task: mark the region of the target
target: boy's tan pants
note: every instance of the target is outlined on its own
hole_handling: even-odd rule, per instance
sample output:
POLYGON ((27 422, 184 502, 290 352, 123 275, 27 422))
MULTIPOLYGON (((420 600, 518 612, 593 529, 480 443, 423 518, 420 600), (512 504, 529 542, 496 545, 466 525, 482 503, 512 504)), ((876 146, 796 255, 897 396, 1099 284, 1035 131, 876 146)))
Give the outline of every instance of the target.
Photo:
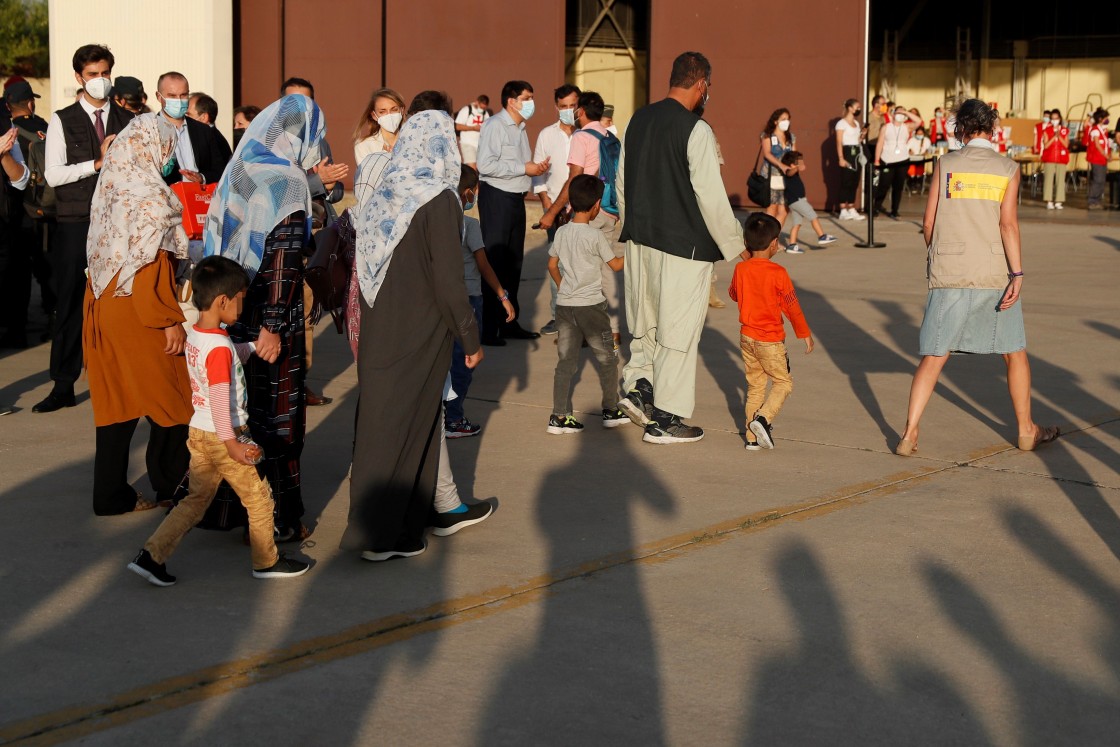
POLYGON ((762 415, 771 425, 793 389, 788 356, 784 342, 766 342, 758 341, 741 334, 740 339, 741 354, 744 363, 747 386, 745 413, 748 424, 757 415, 762 415), (765 393, 768 378, 772 383, 769 394, 765 393))
POLYGON ((191 455, 190 468, 190 492, 166 517, 144 546, 157 563, 165 563, 188 531, 200 521, 214 498, 220 483, 224 479, 237 494, 247 511, 253 570, 261 570, 273 566, 279 560, 274 535, 274 504, 269 484, 258 473, 256 467, 239 463, 231 458, 223 442, 214 433, 191 427, 189 431, 188 446, 191 455))

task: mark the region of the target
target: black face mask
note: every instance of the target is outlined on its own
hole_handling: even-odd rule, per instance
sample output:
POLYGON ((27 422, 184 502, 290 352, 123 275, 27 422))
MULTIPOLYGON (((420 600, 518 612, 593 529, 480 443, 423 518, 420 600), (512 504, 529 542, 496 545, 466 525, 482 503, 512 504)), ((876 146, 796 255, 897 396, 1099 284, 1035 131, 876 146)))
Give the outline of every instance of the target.
POLYGON ((856 109, 853 113, 854 116, 858 118, 858 117, 862 115, 862 109, 856 109))
POLYGON ((233 147, 236 149, 244 134, 246 130, 244 129, 235 129, 233 132, 233 147))

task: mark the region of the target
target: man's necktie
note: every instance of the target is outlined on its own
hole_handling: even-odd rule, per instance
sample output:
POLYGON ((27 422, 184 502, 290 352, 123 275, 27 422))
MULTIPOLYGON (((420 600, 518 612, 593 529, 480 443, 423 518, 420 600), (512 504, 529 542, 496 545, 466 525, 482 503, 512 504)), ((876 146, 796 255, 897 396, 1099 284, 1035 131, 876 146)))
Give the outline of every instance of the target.
POLYGON ((95 111, 95 119, 94 128, 98 139, 99 145, 105 140, 105 131, 104 124, 102 120, 103 113, 100 109, 95 111))

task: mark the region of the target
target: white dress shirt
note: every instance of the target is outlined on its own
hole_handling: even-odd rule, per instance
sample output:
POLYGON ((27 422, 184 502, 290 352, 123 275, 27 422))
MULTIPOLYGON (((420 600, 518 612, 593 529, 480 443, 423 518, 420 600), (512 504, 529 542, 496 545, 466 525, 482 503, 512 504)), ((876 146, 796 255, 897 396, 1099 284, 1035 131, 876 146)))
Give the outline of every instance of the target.
MULTIPOLYGON (((94 166, 95 159, 75 164, 67 164, 67 146, 61 120, 57 112, 51 116, 45 143, 45 161, 44 176, 47 183, 53 187, 73 183, 96 173, 94 166)), ((80 105, 86 112, 90 119, 91 125, 95 126, 97 110, 102 112, 102 125, 107 128, 109 111, 108 100, 102 103, 101 107, 96 107, 90 104, 84 94, 79 100, 80 105)))
MULTIPOLYGON (((175 157, 177 164, 177 169, 199 172, 192 145, 187 128, 186 119, 185 119, 177 126, 178 134, 175 150, 175 157)), ((167 119, 174 127, 175 123, 174 120, 167 119)), ((205 176, 202 181, 205 182, 205 176)))
POLYGON ((561 123, 558 121, 542 130, 538 137, 532 159, 536 163, 542 162, 546 157, 550 159, 550 169, 543 174, 532 178, 534 193, 546 192, 551 201, 555 201, 565 185, 569 174, 567 160, 572 136, 561 128, 561 123))
POLYGON ((526 193, 531 189, 532 178, 526 174, 525 165, 531 161, 532 154, 525 129, 525 123, 515 124, 508 110, 504 110, 487 120, 482 126, 477 157, 477 164, 482 182, 501 190, 512 193, 526 193))
POLYGON ((20 190, 24 190, 28 183, 30 176, 30 172, 25 162, 18 140, 13 142, 10 154, 15 162, 21 166, 23 173, 20 179, 10 181, 10 185, 15 189, 20 190))

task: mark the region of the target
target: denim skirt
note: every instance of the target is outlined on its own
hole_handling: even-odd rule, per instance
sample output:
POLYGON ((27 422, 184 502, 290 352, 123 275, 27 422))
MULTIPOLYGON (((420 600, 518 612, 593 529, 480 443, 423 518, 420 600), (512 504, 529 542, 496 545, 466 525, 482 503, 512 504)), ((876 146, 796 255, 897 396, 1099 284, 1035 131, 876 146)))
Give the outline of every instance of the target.
POLYGON ((1016 352, 1026 348, 1026 340, 1021 301, 1004 311, 996 310, 1004 291, 1000 289, 937 288, 929 290, 924 317, 920 332, 920 355, 942 356, 951 353, 1002 354, 1016 352))

